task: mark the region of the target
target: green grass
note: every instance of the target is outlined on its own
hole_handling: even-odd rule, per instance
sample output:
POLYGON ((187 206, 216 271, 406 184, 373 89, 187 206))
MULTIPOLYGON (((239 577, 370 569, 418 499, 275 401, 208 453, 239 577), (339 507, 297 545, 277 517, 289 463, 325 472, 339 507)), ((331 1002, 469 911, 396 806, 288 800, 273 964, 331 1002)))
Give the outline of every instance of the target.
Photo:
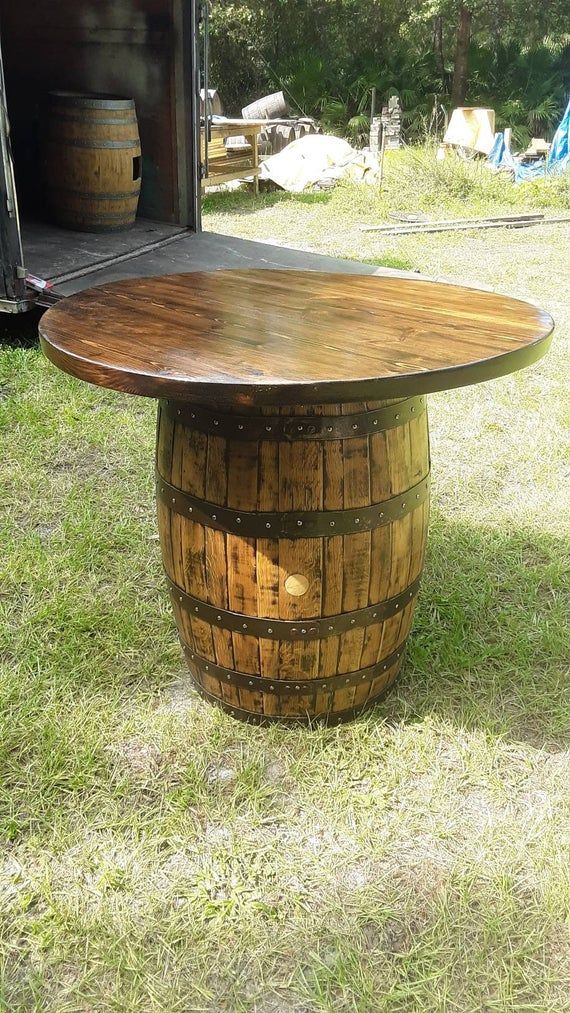
POLYGON ((35 321, 3 321, 0 385, 2 540, 0 578, 0 1010, 247 1013, 455 1013, 461 1011, 560 1013, 570 1009, 570 865, 568 419, 564 399, 568 376, 567 235, 564 227, 381 240, 363 236, 356 226, 377 199, 368 189, 342 188, 317 200, 265 197, 253 216, 249 194, 210 199, 206 225, 235 234, 307 242, 312 248, 479 282, 540 301, 558 320, 552 354, 530 369, 492 383, 430 397, 434 504, 426 573, 406 665, 396 688, 374 712, 346 727, 312 732, 246 727, 199 701, 189 689, 161 574, 152 495, 153 404, 76 383, 43 360, 34 341, 35 321))

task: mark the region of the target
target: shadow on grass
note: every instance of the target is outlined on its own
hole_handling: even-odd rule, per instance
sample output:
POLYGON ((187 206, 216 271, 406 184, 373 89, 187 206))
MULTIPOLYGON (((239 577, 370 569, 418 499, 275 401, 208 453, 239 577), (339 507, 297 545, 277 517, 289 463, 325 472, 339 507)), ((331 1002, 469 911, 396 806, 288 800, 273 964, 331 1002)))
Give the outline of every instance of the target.
POLYGON ((202 209, 205 214, 251 214, 267 208, 271 208, 284 202, 303 205, 318 205, 328 203, 330 196, 330 192, 294 194, 283 190, 273 189, 266 191, 263 187, 257 198, 251 189, 244 189, 211 193, 203 199, 202 209))
POLYGON ((570 726, 570 709, 568 705, 568 679, 570 660, 568 645, 570 540, 531 530, 504 531, 452 522, 437 513, 432 518, 426 568, 406 661, 399 681, 375 714, 389 721, 413 722, 429 715, 467 729, 476 729, 501 738, 526 741, 538 748, 567 749, 570 726))
POLYGON ((46 309, 35 309, 22 314, 0 314, 0 345, 15 348, 24 348, 33 347, 38 341, 38 324, 46 309))
MULTIPOLYGON (((389 695, 364 720, 407 724, 431 716, 450 725, 553 750, 567 747, 570 711, 567 704, 568 640, 568 541, 529 529, 508 532, 454 522, 437 513, 432 515, 427 563, 414 625, 402 674, 389 695)), ((74 553, 73 571, 65 549, 58 565, 58 544, 50 546, 51 581, 58 584, 58 569, 63 574, 61 583, 50 592, 36 586, 37 604, 27 603, 30 638, 26 643, 26 668, 40 672, 45 665, 66 690, 93 697, 98 708, 107 686, 111 696, 127 692, 132 703, 162 692, 172 682, 173 660, 177 655, 176 635, 157 555, 137 563, 137 542, 129 525, 116 525, 105 511, 100 518, 91 517, 94 527, 83 550, 74 553), (88 597, 79 600, 75 586, 88 566, 90 574, 101 573, 100 593, 92 584, 88 597), (133 558, 132 573, 146 570, 143 582, 124 567, 127 558, 133 558), (34 621, 34 610, 41 616, 41 624, 34 621), (49 649, 44 640, 49 630, 49 649)))

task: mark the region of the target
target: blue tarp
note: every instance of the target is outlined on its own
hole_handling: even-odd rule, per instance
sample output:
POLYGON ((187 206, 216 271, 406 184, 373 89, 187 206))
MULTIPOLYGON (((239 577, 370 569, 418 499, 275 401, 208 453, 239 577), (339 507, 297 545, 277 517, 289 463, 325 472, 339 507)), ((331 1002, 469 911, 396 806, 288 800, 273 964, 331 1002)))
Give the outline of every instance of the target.
POLYGON ((547 174, 559 174, 570 168, 570 101, 554 136, 550 152, 547 159, 541 159, 537 161, 517 162, 505 145, 504 133, 500 132, 495 135, 495 141, 487 159, 495 168, 509 170, 514 173, 514 182, 518 183, 539 178, 547 174))
POLYGON ((548 171, 554 171, 561 172, 566 170, 570 165, 570 100, 561 122, 554 136, 547 164, 548 171))

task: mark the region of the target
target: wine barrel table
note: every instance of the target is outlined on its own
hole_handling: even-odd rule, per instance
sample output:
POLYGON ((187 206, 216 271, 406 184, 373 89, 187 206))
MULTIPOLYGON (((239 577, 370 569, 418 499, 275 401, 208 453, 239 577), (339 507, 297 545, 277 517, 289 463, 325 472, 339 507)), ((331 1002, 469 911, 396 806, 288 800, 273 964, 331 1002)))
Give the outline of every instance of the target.
POLYGON ((90 383, 159 399, 156 466, 158 514, 162 555, 180 637, 197 690, 237 717, 260 721, 342 722, 376 702, 393 682, 400 668, 418 594, 427 536, 430 468, 426 397, 429 392, 487 380, 531 364, 547 351, 553 326, 552 318, 532 305, 500 295, 422 280, 274 270, 234 270, 120 281, 74 295, 48 311, 40 323, 42 348, 56 366, 90 383))

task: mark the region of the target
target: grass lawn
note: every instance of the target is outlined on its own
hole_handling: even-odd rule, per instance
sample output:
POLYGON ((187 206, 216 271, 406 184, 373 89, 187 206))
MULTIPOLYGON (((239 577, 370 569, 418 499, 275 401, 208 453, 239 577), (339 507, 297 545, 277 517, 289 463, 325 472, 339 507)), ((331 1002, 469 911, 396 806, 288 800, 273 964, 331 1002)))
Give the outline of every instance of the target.
MULTIPOLYGON (((443 217, 468 198, 449 193, 438 207, 429 188, 396 197, 397 177, 382 198, 365 188, 341 187, 325 197, 262 196, 256 208, 247 192, 208 198, 205 227, 480 283, 540 302, 558 321, 552 354, 528 370, 488 384, 431 397, 433 508, 429 554, 415 627, 402 677, 381 706, 349 726, 313 732, 244 726, 198 700, 189 687, 161 572, 153 502, 154 404, 89 387, 58 372, 40 356, 34 337, 36 322, 0 318, 3 344, 0 365, 2 552, 0 560, 0 1010, 18 1011, 340 1013, 489 1011, 537 1013, 570 1011, 570 902, 569 497, 567 392, 570 319, 567 226, 384 239, 360 233, 358 223, 382 218, 388 206, 428 207, 443 217)), ((470 209, 494 211, 511 197, 479 194, 470 209)), ((528 191, 515 199, 539 207, 541 194, 528 191)), ((550 214, 567 199, 561 188, 552 198, 550 214)))

